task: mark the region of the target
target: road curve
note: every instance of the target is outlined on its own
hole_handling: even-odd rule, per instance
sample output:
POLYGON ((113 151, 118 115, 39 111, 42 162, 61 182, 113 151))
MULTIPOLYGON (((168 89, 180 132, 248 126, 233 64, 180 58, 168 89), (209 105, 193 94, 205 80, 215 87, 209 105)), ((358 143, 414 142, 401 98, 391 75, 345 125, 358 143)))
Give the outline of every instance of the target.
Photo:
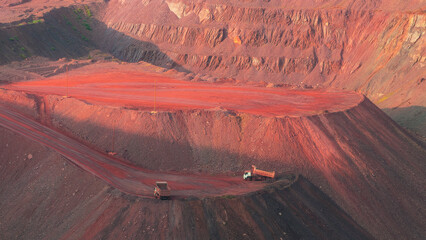
POLYGON ((6 128, 44 145, 56 151, 81 168, 103 180, 112 186, 125 193, 149 198, 153 197, 153 189, 155 182, 160 180, 167 181, 172 189, 172 195, 176 198, 182 198, 192 196, 213 196, 229 194, 235 195, 246 193, 260 189, 265 185, 261 183, 247 182, 243 181, 242 177, 214 176, 193 175, 152 171, 138 167, 119 159, 111 157, 101 152, 94 150, 80 142, 5 107, 0 105, 0 126, 6 128))

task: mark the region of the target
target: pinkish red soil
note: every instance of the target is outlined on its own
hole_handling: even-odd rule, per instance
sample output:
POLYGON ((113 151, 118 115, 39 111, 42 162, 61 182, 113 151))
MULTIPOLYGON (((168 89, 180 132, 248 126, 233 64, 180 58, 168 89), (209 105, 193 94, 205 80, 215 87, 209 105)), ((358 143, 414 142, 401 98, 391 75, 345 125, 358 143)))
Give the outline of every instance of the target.
MULTIPOLYGON (((353 90, 364 94, 399 123, 421 136, 426 137, 426 127, 422 124, 426 121, 425 74, 425 5, 421 0, 403 1, 399 0, 385 1, 375 0, 361 1, 293 1, 285 0, 261 1, 153 1, 149 0, 73 1, 16 1, 10 0, 1 5, 5 24, 0 24, 1 57, 0 63, 4 64, 25 59, 31 56, 44 57, 55 60, 65 57, 71 58, 99 60, 92 52, 99 49, 123 61, 130 62, 142 61, 168 68, 173 67, 186 74, 188 79, 206 79, 210 81, 217 81, 222 78, 231 78, 246 82, 253 81, 302 87, 353 90)), ((38 68, 33 66, 44 62, 36 62, 24 67, 11 66, 0 69, 0 84, 18 78, 22 80, 34 78, 34 72, 49 72, 48 67, 38 68)))
POLYGON ((232 194, 233 195, 240 195, 261 189, 264 185, 260 182, 254 183, 243 181, 241 176, 237 177, 220 176, 190 175, 150 171, 133 165, 128 162, 123 161, 95 151, 77 141, 70 138, 27 118, 20 114, 9 110, 0 105, 0 126, 7 128, 46 146, 56 151, 76 165, 123 192, 137 196, 153 198, 153 187, 156 181, 167 181, 173 190, 172 197, 176 199, 193 196, 212 196, 232 194))
POLYGON ((287 187, 288 181, 295 181, 292 177, 286 178, 266 189, 256 193, 242 196, 229 196, 214 198, 195 198, 188 200, 161 201, 150 199, 144 199, 124 194, 73 164, 62 156, 38 143, 4 128, 0 127, 0 180, 2 184, 0 191, 0 239, 201 239, 207 237, 214 239, 268 239, 275 238, 290 239, 311 238, 362 239, 373 239, 370 235, 358 225, 322 192, 302 176, 291 187, 287 187))
POLYGON ((195 76, 212 79, 225 77, 248 81, 255 81, 300 86, 334 88, 342 90, 353 90, 364 94, 382 109, 386 109, 393 118, 421 135, 426 136, 426 94, 426 74, 426 43, 425 39, 426 5, 423 1, 379 0, 309 1, 278 0, 266 1, 219 1, 215 0, 197 1, 178 0, 161 2, 129 0, 124 2, 117 0, 112 0, 107 5, 99 7, 95 18, 103 26, 92 38, 105 49, 111 49, 115 56, 126 61, 136 62, 141 60, 151 62, 165 54, 178 65, 193 72, 195 76), (139 43, 151 43, 158 47, 154 49, 139 43), (153 7, 158 11, 152 12, 153 7))
MULTIPOLYGON (((177 110, 169 106, 155 114, 146 105, 138 103, 143 108, 107 106, 111 99, 100 101, 100 106, 88 98, 83 102, 72 97, 53 96, 30 90, 31 85, 41 85, 45 82, 49 87, 54 83, 63 85, 55 88, 64 92, 64 78, 54 78, 41 81, 13 84, 4 88, 21 86, 29 89, 31 93, 2 90, 2 101, 18 107, 26 114, 100 151, 110 151, 112 146, 111 137, 114 133, 114 149, 119 157, 146 169, 166 171, 177 170, 187 174, 200 172, 204 174, 235 173, 239 175, 252 164, 264 169, 300 173, 318 186, 363 227, 378 238, 393 238, 402 234, 415 238, 423 234, 423 205, 424 193, 421 188, 425 183, 423 179, 425 147, 422 143, 411 136, 390 119, 367 99, 353 93, 338 93, 355 100, 346 103, 346 110, 328 113, 322 108, 319 115, 309 115, 303 110, 299 116, 292 117, 272 114, 256 115, 245 113, 246 109, 230 111, 218 108, 177 110)), ((200 90, 209 87, 216 90, 222 88, 250 92, 256 88, 264 96, 277 95, 279 100, 293 90, 210 84, 195 83, 193 89, 200 90)), ((176 98, 176 90, 187 90, 188 83, 162 76, 159 81, 159 86, 166 81, 177 89, 160 93, 159 96, 176 98)), ((304 97, 326 96, 333 100, 332 93, 315 91, 293 91, 304 97)), ((87 86, 78 71, 68 74, 77 84, 72 86, 87 86)), ((141 80, 148 80, 146 73, 125 74, 125 64, 122 75, 127 76, 142 76, 141 80)), ((97 64, 79 69, 89 76, 97 64)), ((194 102, 194 95, 177 95, 194 102)), ((89 86, 101 79, 89 78, 89 86)), ((207 99, 214 99, 213 92, 208 92, 207 99)), ((133 101, 137 95, 125 96, 133 101)), ((107 90, 114 90, 110 81, 107 90)), ((140 87, 137 80, 131 84, 140 87)), ((119 92, 123 92, 123 86, 119 85, 119 92)), ((309 111, 315 106, 307 104, 309 111)), ((111 76, 97 73, 94 76, 111 76)), ((152 82, 142 87, 152 87, 152 82)), ((196 103, 192 107, 200 108, 196 103)), ((242 105, 239 101, 234 106, 242 105)), ((152 88, 150 101, 152 105, 152 88)), ((129 91, 134 94, 139 91, 129 91)), ((300 106, 306 105, 301 101, 300 106)))
POLYGON ((95 73, 89 69, 84 73, 84 68, 69 76, 62 74, 60 78, 51 78, 39 81, 31 81, 14 83, 3 87, 5 89, 20 91, 42 95, 55 95, 72 97, 93 103, 111 106, 117 106, 134 107, 146 110, 171 111, 189 109, 203 109, 218 108, 264 116, 304 116, 313 115, 325 112, 332 112, 341 111, 358 105, 363 99, 362 95, 351 92, 329 92, 322 90, 310 90, 310 91, 226 85, 222 84, 206 84, 183 81, 157 74, 152 74, 141 72, 123 71, 124 69, 111 70, 106 73, 97 69, 95 73))
MULTIPOLYGON (((380 239, 422 239, 425 234, 425 145, 388 117, 373 104, 370 99, 400 123, 421 134, 425 134, 425 14, 424 1, 310 1, 276 0, 266 1, 212 0, 198 1, 176 0, 167 1, 139 0, 81 1, 95 4, 71 6, 75 1, 8 1, 0 3, 0 78, 0 101, 10 109, 3 111, 2 124, 51 147, 64 144, 62 153, 83 168, 88 153, 97 155, 86 168, 108 183, 126 192, 126 168, 144 170, 144 174, 175 171, 180 180, 199 175, 222 175, 207 178, 211 188, 204 186, 213 196, 217 185, 225 178, 224 185, 232 185, 244 170, 254 163, 261 168, 304 175, 292 187, 283 189, 279 184, 246 196, 156 202, 120 193, 72 165, 68 166, 56 153, 0 128, 0 239, 174 238, 222 238, 309 239, 367 239, 372 237, 380 239), (26 149, 40 152, 40 162, 14 160, 28 155, 26 149), (100 152, 117 151, 118 163, 100 152), (11 107, 25 115, 11 121, 11 107), (68 149, 70 145, 77 147, 78 157, 68 149), (140 62, 119 65, 106 62, 140 62), (290 90, 313 87, 312 91, 290 90), (226 82, 218 85, 199 82, 226 82)), ((133 177, 127 191, 140 191, 133 177)), ((177 189, 187 188, 175 182, 177 189)), ((152 184, 152 179, 141 185, 152 184)))

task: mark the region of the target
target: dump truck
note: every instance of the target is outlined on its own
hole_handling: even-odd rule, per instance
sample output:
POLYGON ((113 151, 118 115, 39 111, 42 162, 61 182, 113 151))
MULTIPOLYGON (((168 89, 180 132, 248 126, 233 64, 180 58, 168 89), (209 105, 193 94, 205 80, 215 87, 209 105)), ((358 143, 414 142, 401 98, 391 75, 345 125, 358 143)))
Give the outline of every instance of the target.
POLYGON ((170 199, 170 194, 171 190, 167 182, 163 181, 157 181, 154 190, 154 196, 155 198, 163 200, 170 199))
POLYGON ((252 165, 252 166, 251 170, 248 170, 244 172, 243 179, 252 181, 253 180, 259 180, 274 179, 275 175, 275 171, 271 172, 261 170, 257 169, 255 165, 252 165))

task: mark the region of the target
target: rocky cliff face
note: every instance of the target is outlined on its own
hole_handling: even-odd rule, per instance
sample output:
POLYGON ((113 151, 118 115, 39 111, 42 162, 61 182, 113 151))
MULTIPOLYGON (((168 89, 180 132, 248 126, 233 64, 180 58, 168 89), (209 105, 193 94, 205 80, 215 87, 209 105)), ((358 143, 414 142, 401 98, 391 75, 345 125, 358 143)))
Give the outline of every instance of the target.
MULTIPOLYGON (((424 33, 426 29, 423 7, 418 0, 407 3, 397 2, 368 1, 361 4, 357 1, 334 2, 320 1, 309 2, 277 1, 128 1, 110 1, 106 7, 101 10, 98 18, 108 29, 102 37, 113 43, 116 56, 130 61, 149 60, 164 54, 186 69, 197 74, 204 74, 219 78, 223 77, 249 81, 260 81, 289 84, 297 86, 309 86, 357 90, 365 94, 382 108, 404 108, 416 106, 425 107, 425 94, 424 72, 426 62, 424 33), (152 43, 158 46, 157 52, 143 46, 139 47, 132 42, 122 40, 128 37, 140 41, 152 43)), ((415 129, 422 134, 426 130, 418 125, 415 129)), ((419 112, 411 112, 412 118, 419 117, 419 112)), ((420 117, 424 118, 424 110, 420 117)))
POLYGON ((98 2, 87 5, 58 9, 45 14, 42 22, 28 24, 26 19, 12 26, 5 24, 0 28, 1 54, 0 63, 22 60, 30 56, 42 56, 57 59, 61 57, 80 58, 90 56, 90 51, 99 48, 124 61, 134 62, 143 61, 166 68, 175 68, 190 75, 189 79, 195 78, 213 81, 223 78, 245 81, 254 81, 302 87, 349 89, 361 92, 401 124, 426 137, 426 129, 422 123, 426 120, 425 73, 425 44, 426 17, 423 6, 420 1, 403 2, 399 1, 343 1, 286 1, 282 0, 260 1, 160 1, 112 0, 105 3, 98 2))
MULTIPOLYGON (((425 50, 425 15, 421 1, 366 1, 249 1, 226 0, 186 1, 112 0, 106 3, 58 9, 44 16, 45 22, 27 25, 0 26, 0 61, 23 60, 19 54, 27 52, 52 58, 67 57, 86 57, 91 49, 100 48, 125 61, 147 61, 153 64, 214 80, 223 77, 247 81, 260 81, 304 87, 316 87, 350 89, 364 93, 382 108, 387 108, 398 117, 398 109, 409 109, 401 113, 424 128, 425 84, 424 78, 425 50), (412 112, 410 107, 418 107, 412 112)), ((421 239, 424 234, 424 165, 425 144, 413 138, 366 99, 357 106, 342 112, 295 118, 277 117, 262 117, 219 110, 162 112, 154 116, 147 112, 125 109, 115 109, 92 105, 72 99, 48 96, 41 97, 2 90, 0 96, 3 103, 19 105, 19 110, 50 126, 55 127, 103 151, 110 150, 111 141, 108 137, 115 127, 114 120, 120 119, 123 129, 116 129, 118 155, 146 168, 168 170, 222 172, 226 170, 241 171, 252 163, 282 171, 293 171, 304 175, 329 196, 357 222, 376 238, 397 239, 403 236, 412 239, 421 239)), ((94 212, 83 225, 93 224, 91 229, 104 229, 97 236, 119 236, 118 228, 111 229, 106 226, 112 219, 123 229, 127 226, 122 213, 133 215, 128 218, 142 223, 133 228, 134 236, 153 237, 137 229, 152 230, 151 225, 161 226, 163 216, 149 211, 150 207, 156 207, 157 203, 130 205, 124 197, 112 198, 107 189, 98 181, 95 190, 89 189, 80 196, 96 196, 83 205, 94 212), (154 218, 153 222, 134 216, 144 206, 145 216, 154 218), (108 203, 98 205, 103 200, 108 203), (91 216, 99 216, 98 221, 91 216)), ((30 205, 23 186, 31 184, 31 179, 21 178, 23 182, 17 188, 16 199, 24 199, 22 205, 13 205, 12 188, 2 188, 2 196, 8 196, 6 205, 1 205, 2 215, 12 219, 11 223, 0 222, 0 228, 5 238, 32 237, 33 230, 20 234, 15 226, 22 225, 8 209, 21 209, 23 214, 34 216, 32 223, 37 223, 46 205, 30 205)), ((176 208, 208 214, 213 210, 198 201, 190 203, 176 203, 176 208)), ((177 214, 169 218, 171 229, 185 221, 185 232, 192 230, 187 223, 191 217, 177 214)), ((10 162, 1 163, 4 179, 12 180, 26 175, 4 167, 10 162)), ((69 233, 71 237, 93 237, 94 232, 84 230, 68 216, 77 231, 69 233)), ((220 227, 205 219, 204 230, 193 235, 220 232, 209 230, 220 227)), ((234 228, 250 226, 257 235, 272 231, 262 229, 267 224, 249 225, 234 228)), ((264 199, 256 197, 254 206, 263 205, 258 212, 269 212, 264 199)), ((49 227, 40 230, 41 235, 56 227, 57 220, 50 220, 49 227)), ((72 198, 64 203, 79 204, 79 199, 72 198)), ((44 202, 43 196, 37 195, 36 203, 44 202)), ((58 230, 50 235, 55 238, 63 233, 58 230)), ((49 199, 54 203, 60 202, 56 196, 49 199)), ((80 172, 74 173, 72 179, 78 179, 80 172)), ((21 162, 17 169, 24 168, 26 163, 21 162)), ((52 181, 36 189, 45 189, 52 181)), ((57 177, 44 172, 49 179, 57 177)), ((231 206, 241 207, 240 201, 231 206)), ((257 213, 250 210, 255 219, 257 213)), ((10 136, 3 131, 1 135, 10 136)))

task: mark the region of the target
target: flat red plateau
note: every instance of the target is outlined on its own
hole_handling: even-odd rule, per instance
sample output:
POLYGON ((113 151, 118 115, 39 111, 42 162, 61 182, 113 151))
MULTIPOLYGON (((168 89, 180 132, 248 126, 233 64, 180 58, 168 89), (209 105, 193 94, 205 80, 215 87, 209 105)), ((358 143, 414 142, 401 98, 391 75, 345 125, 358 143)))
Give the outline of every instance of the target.
POLYGON ((9 85, 3 88, 42 94, 51 94, 72 97, 94 103, 115 106, 130 106, 151 111, 155 110, 159 111, 190 109, 209 109, 218 107, 230 110, 266 116, 303 116, 319 114, 325 111, 331 112, 344 110, 355 106, 363 99, 362 95, 352 92, 328 92, 321 90, 293 90, 281 88, 272 88, 245 86, 238 86, 227 84, 215 84, 183 81, 152 73, 144 73, 132 71, 128 72, 111 71, 113 72, 75 75, 28 82, 21 82, 9 85))

